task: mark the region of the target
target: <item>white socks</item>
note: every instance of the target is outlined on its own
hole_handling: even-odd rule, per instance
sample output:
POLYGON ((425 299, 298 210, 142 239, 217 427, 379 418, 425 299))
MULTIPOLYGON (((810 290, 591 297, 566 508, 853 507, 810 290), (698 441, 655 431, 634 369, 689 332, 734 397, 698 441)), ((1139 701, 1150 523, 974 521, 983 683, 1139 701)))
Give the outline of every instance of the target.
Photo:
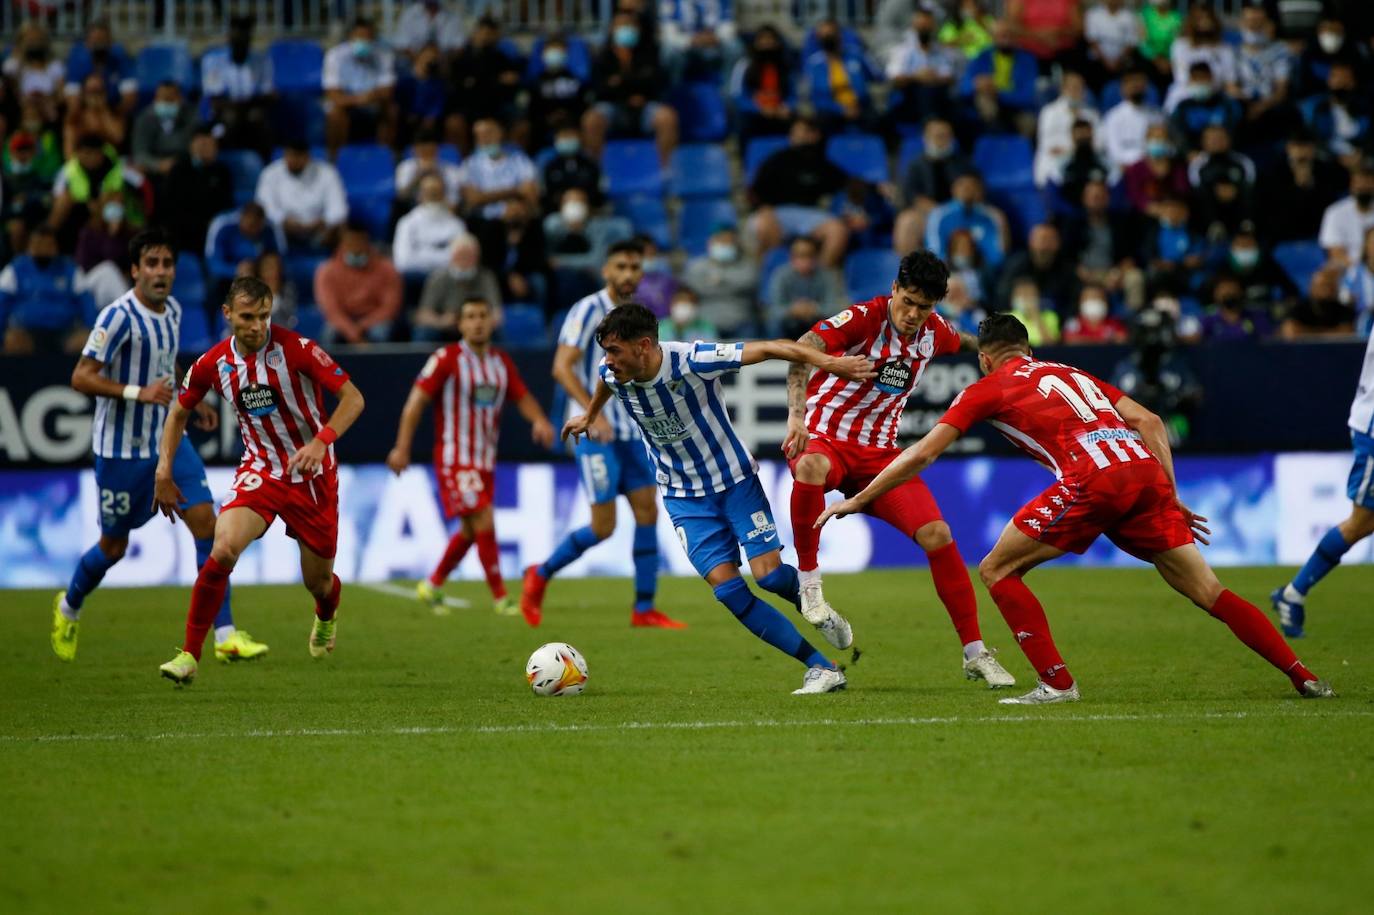
POLYGON ((986 650, 982 639, 969 642, 963 646, 964 661, 970 660, 981 654, 986 650))
POLYGON ((815 569, 807 571, 798 569, 799 584, 804 586, 813 582, 819 582, 821 578, 819 569, 815 569))
POLYGON ((215 628, 215 641, 217 645, 222 644, 235 634, 237 628, 231 624, 222 626, 215 628))
POLYGON ((1305 603, 1305 596, 1296 590, 1291 582, 1285 586, 1283 593, 1283 599, 1288 602, 1295 603, 1300 605, 1305 603))
POLYGON ((60 611, 63 617, 71 621, 78 621, 81 610, 70 607, 67 600, 65 592, 60 603, 60 611))

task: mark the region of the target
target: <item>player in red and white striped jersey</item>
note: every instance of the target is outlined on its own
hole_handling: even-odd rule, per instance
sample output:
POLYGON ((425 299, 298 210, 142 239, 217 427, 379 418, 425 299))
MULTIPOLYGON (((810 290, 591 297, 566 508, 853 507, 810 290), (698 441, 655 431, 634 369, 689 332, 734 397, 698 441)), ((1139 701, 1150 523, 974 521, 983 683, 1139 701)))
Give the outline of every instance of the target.
POLYGON ((194 584, 183 649, 161 669, 162 675, 181 685, 193 680, 203 641, 226 591, 230 574, 241 552, 279 517, 299 544, 303 582, 317 602, 308 649, 318 659, 332 652, 341 583, 333 571, 338 529, 337 466, 332 445, 362 413, 364 399, 345 371, 315 342, 271 323, 272 293, 262 281, 247 276, 232 282, 222 309, 232 335, 206 352, 187 372, 181 392, 170 408, 163 433, 171 444, 161 446, 155 480, 155 500, 164 514, 173 519, 181 498, 171 474, 174 445, 180 438, 191 410, 213 389, 236 408, 244 450, 238 473, 216 521, 214 545, 194 584), (332 414, 326 414, 322 391, 327 390, 340 401, 332 414))
MULTIPOLYGON (((784 451, 793 472, 791 519, 801 581, 802 611, 808 620, 823 619, 833 611, 823 598, 818 567, 819 537, 815 522, 825 507, 825 492, 836 489, 849 496, 861 490, 900 453, 896 438, 905 403, 934 357, 977 346, 971 335, 961 334, 934 310, 947 291, 948 270, 937 256, 922 249, 903 257, 890 296, 875 297, 820 322, 799 341, 831 354, 865 355, 875 363, 876 377, 854 382, 818 370, 807 383, 810 367, 798 364, 789 372, 789 419, 784 451)), ((986 681, 992 689, 1015 684, 983 644, 977 615, 977 601, 968 571, 931 492, 920 478, 913 478, 875 500, 864 511, 896 527, 926 552, 935 588, 963 644, 965 676, 986 681)))
POLYGON ((507 400, 531 423, 533 441, 545 447, 551 446, 555 431, 534 397, 528 390, 509 355, 491 346, 495 318, 491 304, 480 298, 470 298, 460 305, 459 328, 463 341, 443 347, 430 357, 414 384, 400 418, 396 442, 387 459, 388 466, 398 475, 410 465, 413 437, 426 407, 432 402, 435 425, 434 466, 445 516, 460 522, 431 576, 417 585, 417 596, 439 614, 448 612, 439 590, 474 542, 499 614, 516 615, 519 608, 508 596, 501 576, 492 505, 500 413, 507 400))
POLYGON ((1168 435, 1160 418, 1115 388, 1071 366, 1034 360, 1025 326, 1012 315, 998 313, 979 326, 980 365, 985 376, 962 393, 929 434, 909 448, 859 494, 826 510, 819 521, 865 509, 875 498, 923 470, 976 422, 984 419, 1053 472, 1059 480, 1018 511, 978 570, 1041 683, 1025 696, 1000 700, 1005 704, 1043 704, 1078 700, 1079 691, 1054 643, 1042 606, 1021 579, 1026 572, 1067 552, 1082 553, 1102 533, 1130 554, 1154 564, 1168 584, 1229 627, 1236 637, 1286 675, 1300 695, 1313 698, 1332 696, 1331 688, 1305 667, 1259 608, 1223 587, 1193 541, 1207 542, 1206 519, 1193 514, 1178 498, 1168 435))

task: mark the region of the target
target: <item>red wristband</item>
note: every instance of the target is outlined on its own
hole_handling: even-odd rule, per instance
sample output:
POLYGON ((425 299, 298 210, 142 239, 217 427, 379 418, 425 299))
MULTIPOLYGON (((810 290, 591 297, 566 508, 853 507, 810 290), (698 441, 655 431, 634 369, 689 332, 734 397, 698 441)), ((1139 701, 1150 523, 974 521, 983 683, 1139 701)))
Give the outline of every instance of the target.
POLYGON ((329 426, 325 426, 317 433, 316 437, 327 446, 334 444, 338 437, 338 433, 329 426))

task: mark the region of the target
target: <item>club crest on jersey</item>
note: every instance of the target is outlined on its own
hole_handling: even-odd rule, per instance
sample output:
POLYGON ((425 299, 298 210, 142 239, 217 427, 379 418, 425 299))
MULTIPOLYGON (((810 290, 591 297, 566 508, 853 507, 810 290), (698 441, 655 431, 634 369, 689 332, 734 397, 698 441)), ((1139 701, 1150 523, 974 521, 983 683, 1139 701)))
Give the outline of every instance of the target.
POLYGON ((890 361, 878 366, 874 386, 880 390, 887 393, 898 394, 905 393, 912 378, 912 371, 910 365, 905 361, 890 361))
POLYGON ((260 417, 271 415, 277 411, 277 401, 276 392, 269 386, 254 383, 243 386, 240 390, 238 398, 239 406, 244 412, 251 416, 260 417))
POLYGON ((928 359, 933 355, 934 349, 934 335, 927 331, 920 339, 917 344, 917 350, 920 356, 924 359, 928 359))
POLYGON ((658 417, 643 417, 643 430, 655 441, 661 443, 669 443, 679 441, 686 438, 689 433, 683 421, 677 415, 669 415, 658 417))
POLYGON ((472 395, 474 403, 479 406, 488 407, 494 404, 496 400, 497 390, 496 385, 486 384, 480 384, 474 386, 472 390, 472 395))
POLYGON ((285 360, 284 353, 278 349, 273 349, 267 353, 264 360, 266 365, 269 369, 277 370, 284 366, 285 360))
POLYGON ((763 511, 759 511, 751 513, 751 520, 755 528, 748 532, 746 539, 751 540, 761 537, 766 541, 771 540, 776 530, 775 524, 769 520, 767 513, 763 511))

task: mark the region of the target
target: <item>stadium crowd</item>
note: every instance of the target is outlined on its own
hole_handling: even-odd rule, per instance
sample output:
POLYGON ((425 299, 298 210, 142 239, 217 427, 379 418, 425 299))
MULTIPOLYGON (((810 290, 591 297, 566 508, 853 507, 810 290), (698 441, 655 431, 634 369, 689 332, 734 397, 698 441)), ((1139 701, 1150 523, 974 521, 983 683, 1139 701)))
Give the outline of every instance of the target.
POLYGON ((361 18, 332 46, 296 39, 260 40, 251 18, 234 18, 227 40, 193 62, 184 47, 148 45, 135 56, 99 21, 63 54, 38 21, 17 31, 0 67, 0 208, 0 320, 6 353, 77 351, 99 307, 128 288, 127 239, 143 225, 166 225, 180 246, 176 294, 187 307, 182 341, 193 349, 221 336, 216 303, 235 276, 258 275, 277 293, 278 319, 335 343, 454 339, 462 300, 477 294, 503 307, 506 345, 545 345, 564 308, 603 284, 598 271, 610 244, 639 236, 647 250, 641 300, 661 319, 664 338, 797 336, 824 314, 889 288, 900 253, 925 245, 945 258, 953 271, 943 313, 970 331, 987 312, 1012 311, 1028 326, 1033 344, 1125 342, 1146 311, 1186 341, 1368 333, 1374 295, 1374 2, 1261 0, 1224 19, 1208 1, 1180 10, 1174 0, 1007 0, 998 19, 978 0, 882 0, 868 38, 832 19, 808 29, 734 25, 728 0, 620 0, 596 39, 568 33, 507 37, 499 20, 428 0, 406 4, 388 35, 361 18))

